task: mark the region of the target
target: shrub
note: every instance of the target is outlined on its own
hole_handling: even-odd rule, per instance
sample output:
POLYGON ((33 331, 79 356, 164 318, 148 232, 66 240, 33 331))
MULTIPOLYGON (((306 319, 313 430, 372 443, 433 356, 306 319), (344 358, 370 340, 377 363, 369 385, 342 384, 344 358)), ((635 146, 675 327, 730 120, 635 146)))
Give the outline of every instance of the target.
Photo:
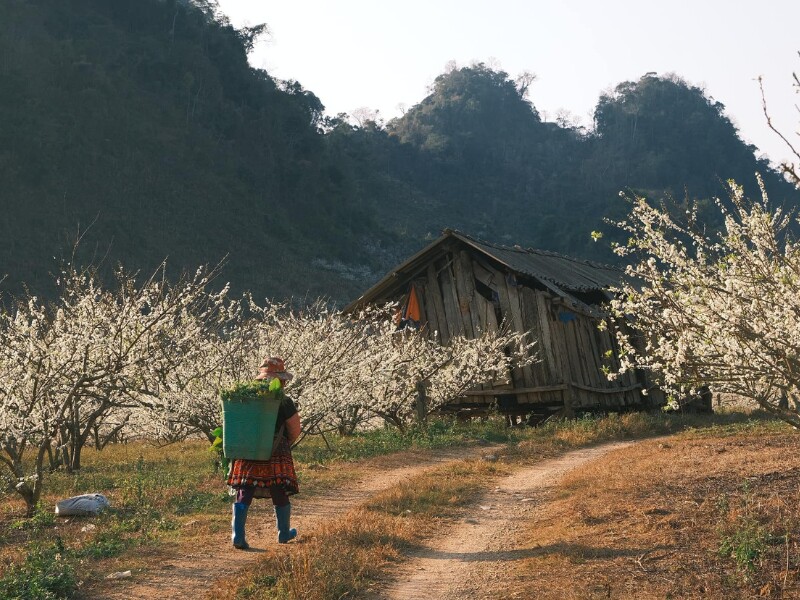
POLYGON ((67 559, 66 552, 61 539, 57 538, 51 546, 45 547, 34 547, 29 551, 23 564, 11 566, 0 580, 0 600, 56 600, 72 598, 76 587, 76 576, 73 568, 67 559))
POLYGON ((14 521, 11 526, 15 529, 23 530, 36 531, 51 527, 55 524, 55 520, 56 516, 54 511, 40 502, 36 506, 33 515, 29 518, 14 521))
POLYGON ((721 557, 733 559, 738 569, 746 576, 753 574, 762 555, 766 549, 770 536, 757 517, 749 482, 744 482, 741 495, 736 506, 731 506, 730 500, 726 497, 721 497, 717 502, 717 507, 720 513, 720 524, 718 529, 720 540, 718 552, 721 557))

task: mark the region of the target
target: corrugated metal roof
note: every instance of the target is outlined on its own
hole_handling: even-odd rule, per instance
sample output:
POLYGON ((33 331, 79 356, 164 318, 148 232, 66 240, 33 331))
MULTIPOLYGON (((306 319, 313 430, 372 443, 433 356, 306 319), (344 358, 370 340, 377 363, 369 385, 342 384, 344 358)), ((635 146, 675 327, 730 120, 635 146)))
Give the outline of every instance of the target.
POLYGON ((454 238, 507 267, 511 271, 540 281, 559 296, 568 296, 574 304, 579 302, 568 293, 573 292, 600 291, 619 286, 625 276, 621 269, 590 261, 572 258, 547 251, 504 246, 479 240, 457 231, 446 229, 442 236, 403 262, 346 307, 343 311, 348 312, 367 303, 388 298, 399 289, 404 289, 409 279, 418 274, 430 257, 442 251, 443 242, 454 238))
POLYGON ((603 290, 621 285, 625 273, 619 268, 590 261, 568 257, 552 252, 527 248, 503 246, 478 240, 457 231, 446 231, 445 235, 452 235, 504 264, 511 270, 537 279, 546 281, 566 291, 586 291, 603 290))

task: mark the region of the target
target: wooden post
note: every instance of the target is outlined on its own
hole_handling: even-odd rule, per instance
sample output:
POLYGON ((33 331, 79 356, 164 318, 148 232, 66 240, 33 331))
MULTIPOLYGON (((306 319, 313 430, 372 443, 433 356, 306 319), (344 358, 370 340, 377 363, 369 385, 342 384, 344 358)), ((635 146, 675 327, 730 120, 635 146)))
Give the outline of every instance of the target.
POLYGON ((575 414, 573 406, 573 394, 574 390, 573 385, 567 384, 567 389, 563 392, 564 404, 564 416, 567 418, 574 418, 575 414))

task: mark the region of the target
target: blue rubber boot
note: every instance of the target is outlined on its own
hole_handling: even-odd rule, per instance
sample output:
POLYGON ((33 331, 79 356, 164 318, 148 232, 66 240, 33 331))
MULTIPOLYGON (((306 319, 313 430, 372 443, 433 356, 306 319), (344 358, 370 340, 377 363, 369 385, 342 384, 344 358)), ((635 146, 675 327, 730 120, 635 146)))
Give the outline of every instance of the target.
POLYGON ((249 549, 249 546, 245 540, 245 526, 248 508, 246 504, 237 502, 233 504, 232 529, 232 538, 233 546, 238 549, 245 550, 249 549))
POLYGON ((291 504, 287 504, 284 506, 275 506, 275 510, 278 532, 278 542, 283 544, 293 539, 297 536, 297 530, 290 527, 291 504))

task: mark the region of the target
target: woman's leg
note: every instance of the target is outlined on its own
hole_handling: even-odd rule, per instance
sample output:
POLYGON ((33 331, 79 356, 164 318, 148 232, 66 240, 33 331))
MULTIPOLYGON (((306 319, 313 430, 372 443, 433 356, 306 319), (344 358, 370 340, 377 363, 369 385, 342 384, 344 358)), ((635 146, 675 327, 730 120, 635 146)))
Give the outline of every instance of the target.
POLYGON ((273 505, 277 507, 281 506, 285 506, 289 504, 289 499, 284 486, 282 485, 273 485, 269 487, 269 490, 273 505))
POLYGON ((234 547, 247 550, 249 547, 245 539, 245 527, 248 509, 252 501, 255 490, 254 486, 242 486, 237 488, 236 501, 232 507, 232 539, 234 547))
POLYGON ((278 533, 278 543, 285 543, 297 536, 297 531, 291 527, 290 519, 291 515, 291 505, 284 486, 280 485, 274 485, 269 488, 272 500, 275 510, 278 533))
POLYGON ((252 502, 254 496, 255 488, 254 486, 249 486, 245 485, 237 488, 236 501, 237 502, 249 507, 252 502))

